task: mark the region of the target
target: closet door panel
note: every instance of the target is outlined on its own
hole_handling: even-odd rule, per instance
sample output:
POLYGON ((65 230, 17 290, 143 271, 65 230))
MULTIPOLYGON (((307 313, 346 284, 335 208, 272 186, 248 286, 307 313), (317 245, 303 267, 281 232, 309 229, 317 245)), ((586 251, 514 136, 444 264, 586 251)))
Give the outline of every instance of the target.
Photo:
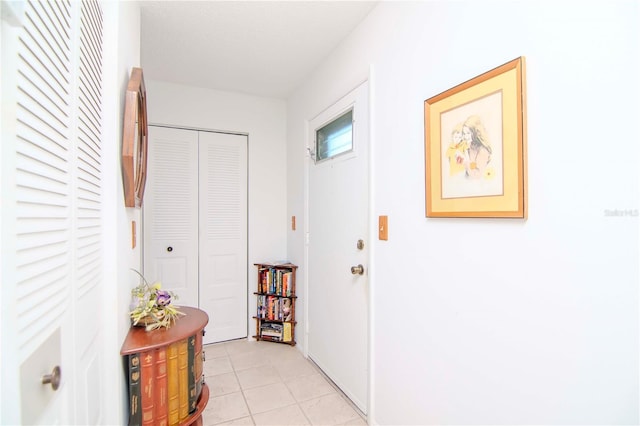
POLYGON ((239 338, 247 337, 247 136, 200 132, 200 208, 200 236, 200 308, 208 313, 210 320, 204 340, 204 344, 239 338))
POLYGON ((100 309, 105 286, 104 279, 104 148, 103 55, 103 3, 86 0, 81 2, 31 1, 2 2, 0 20, 2 32, 0 53, 2 97, 0 160, 0 307, 0 424, 50 425, 55 424, 104 424, 105 418, 105 385, 103 319, 100 309), (60 367, 60 383, 56 390, 42 381, 43 375, 53 373, 55 367, 60 367))
POLYGON ((148 165, 148 179, 143 209, 144 231, 144 275, 150 282, 161 281, 163 289, 172 291, 179 296, 175 304, 195 307, 199 306, 198 293, 198 136, 198 131, 149 126, 148 165))

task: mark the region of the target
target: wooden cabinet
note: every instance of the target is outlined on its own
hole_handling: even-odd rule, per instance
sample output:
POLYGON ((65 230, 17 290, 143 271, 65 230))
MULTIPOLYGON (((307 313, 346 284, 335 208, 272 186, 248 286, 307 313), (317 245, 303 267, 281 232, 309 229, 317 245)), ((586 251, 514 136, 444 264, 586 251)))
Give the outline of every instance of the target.
POLYGON ((254 264, 257 268, 257 291, 255 292, 257 303, 256 315, 252 318, 256 319, 256 334, 255 339, 295 345, 295 329, 296 277, 297 266, 289 263, 281 264, 258 263, 254 264))
POLYGON ((209 388, 204 382, 203 363, 203 339, 204 329, 208 322, 208 315, 200 309, 188 307, 179 307, 180 311, 186 314, 178 319, 173 326, 167 329, 163 328, 147 332, 144 327, 132 327, 126 337, 121 350, 127 376, 129 411, 129 425, 202 425, 202 413, 209 399, 209 388))

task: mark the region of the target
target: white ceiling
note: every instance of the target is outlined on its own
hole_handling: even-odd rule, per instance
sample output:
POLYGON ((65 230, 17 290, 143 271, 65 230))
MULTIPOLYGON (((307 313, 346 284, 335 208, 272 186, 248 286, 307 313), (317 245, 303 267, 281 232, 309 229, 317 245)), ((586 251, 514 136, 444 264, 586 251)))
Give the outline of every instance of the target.
POLYGON ((368 14, 378 2, 370 1, 141 1, 141 63, 146 79, 158 80, 200 87, 237 92, 266 97, 286 98, 368 14))

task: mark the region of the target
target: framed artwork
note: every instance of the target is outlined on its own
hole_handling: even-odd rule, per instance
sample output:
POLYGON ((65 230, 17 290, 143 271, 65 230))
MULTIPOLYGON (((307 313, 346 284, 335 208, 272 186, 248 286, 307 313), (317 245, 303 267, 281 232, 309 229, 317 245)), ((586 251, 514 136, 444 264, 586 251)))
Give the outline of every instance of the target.
POLYGON ((123 122, 123 132, 121 156, 125 203, 126 207, 142 207, 147 174, 147 157, 148 135, 146 91, 142 69, 134 67, 131 72, 125 95, 125 104, 123 122))
POLYGON ((426 217, 468 217, 527 218, 526 182, 525 57, 520 57, 513 60, 426 100, 424 104, 425 120, 425 163, 426 217))

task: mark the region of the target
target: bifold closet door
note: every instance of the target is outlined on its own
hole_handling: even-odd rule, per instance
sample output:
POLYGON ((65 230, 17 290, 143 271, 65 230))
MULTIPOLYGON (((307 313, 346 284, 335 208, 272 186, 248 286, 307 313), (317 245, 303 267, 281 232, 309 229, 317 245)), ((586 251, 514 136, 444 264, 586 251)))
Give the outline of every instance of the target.
POLYGON ((107 208, 115 172, 111 170, 111 139, 109 129, 110 94, 105 92, 105 76, 114 61, 105 57, 104 40, 112 38, 108 28, 111 20, 104 1, 3 1, 0 5, 0 48, 2 113, 0 117, 0 344, 0 425, 107 424, 117 418, 106 412, 111 398, 107 394, 121 387, 108 377, 111 355, 110 340, 104 335, 112 330, 111 317, 101 313, 105 294, 118 286, 105 281, 106 249, 111 243, 104 230, 113 224, 107 208))
POLYGON ((150 281, 160 280, 164 289, 174 291, 179 298, 176 304, 197 307, 208 313, 209 319, 203 344, 247 337, 247 136, 153 126, 149 126, 149 139, 148 176, 144 202, 144 242, 145 275, 150 281))
POLYGON ((247 136, 206 132, 200 132, 199 157, 199 180, 200 184, 199 201, 200 230, 199 234, 200 292, 200 308, 209 314, 210 319, 203 343, 213 343, 247 336, 247 148, 247 136))
POLYGON ((175 304, 198 307, 198 145, 198 131, 153 126, 149 126, 148 161, 148 174, 143 206, 144 234, 144 275, 150 282, 161 281, 163 289, 172 291, 179 296, 175 304))

